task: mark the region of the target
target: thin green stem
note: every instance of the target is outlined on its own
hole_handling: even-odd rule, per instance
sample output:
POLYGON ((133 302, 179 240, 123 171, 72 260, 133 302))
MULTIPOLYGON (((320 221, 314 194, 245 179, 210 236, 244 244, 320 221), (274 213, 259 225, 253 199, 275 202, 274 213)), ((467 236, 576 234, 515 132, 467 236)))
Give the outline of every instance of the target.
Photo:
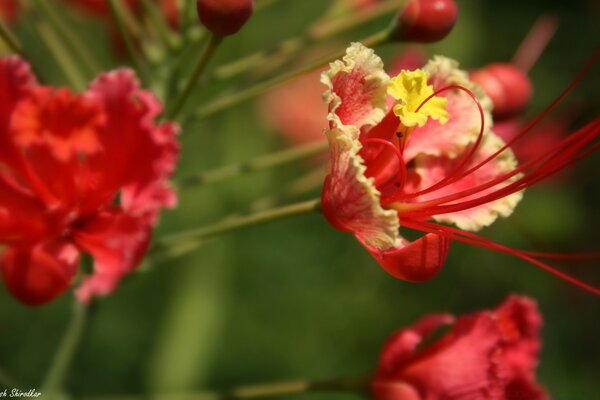
POLYGON ((284 58, 287 59, 315 43, 320 42, 343 32, 348 31, 390 12, 399 10, 402 5, 406 0, 388 0, 374 5, 363 11, 342 16, 332 19, 328 18, 319 20, 311 25, 304 33, 296 37, 287 39, 281 42, 270 50, 262 50, 216 68, 211 78, 219 80, 228 79, 238 74, 257 67, 264 67, 265 64, 270 64, 274 57, 278 59, 284 58))
MULTIPOLYGON (((328 63, 341 57, 346 53, 344 49, 296 70, 281 75, 274 78, 254 85, 227 96, 224 96, 211 103, 200 108, 193 117, 200 119, 206 118, 225 110, 233 106, 253 98, 264 93, 281 84, 319 68, 328 63)), ((362 43, 369 47, 374 47, 389 42, 389 30, 386 29, 370 37, 363 39, 362 43)))
POLYGON ((63 73, 73 88, 78 91, 83 91, 86 86, 86 81, 78 67, 64 46, 62 40, 58 37, 53 29, 43 20, 40 20, 33 24, 41 39, 44 43, 57 62, 63 73))
POLYGON ((163 42, 170 50, 174 50, 177 46, 177 40, 175 36, 171 31, 169 27, 164 18, 157 8, 156 4, 153 3, 149 0, 142 0, 142 3, 150 21, 155 28, 158 34, 163 42))
POLYGON ((235 216, 223 219, 222 221, 214 224, 165 236, 157 240, 155 244, 155 249, 160 251, 167 250, 172 246, 181 246, 183 243, 192 242, 194 246, 201 244, 202 240, 230 232, 276 220, 302 215, 314 213, 320 211, 320 198, 284 206, 244 216, 235 216))
POLYGON ((82 338, 88 319, 89 306, 75 302, 70 323, 61 341, 49 368, 43 383, 41 391, 45 394, 56 395, 62 392, 64 381, 68 373, 82 338))
POLYGON ((109 5, 112 17, 122 38, 128 53, 136 69, 141 75, 144 81, 148 82, 149 75, 146 70, 146 66, 139 52, 137 51, 132 37, 126 26, 123 7, 116 2, 116 0, 108 0, 109 5))
POLYGON ((184 89, 175 101, 174 105, 170 110, 168 114, 168 119, 174 119, 182 109, 189 96, 194 89, 199 78, 218 47, 222 40, 222 37, 212 34, 211 33, 205 47, 192 74, 188 80, 184 89))
POLYGON ((21 46, 19 42, 1 18, 0 19, 0 37, 6 44, 10 49, 12 51, 18 54, 22 55, 23 51, 21 46))
POLYGON ((59 13, 57 13, 49 1, 45 0, 35 0, 35 4, 44 17, 65 43, 65 44, 71 48, 71 52, 78 60, 79 64, 84 66, 92 76, 102 69, 95 59, 93 55, 84 44, 79 37, 61 17, 59 13))
POLYGON ((181 187, 185 188, 200 185, 210 184, 223 181, 237 177, 241 175, 275 167, 307 158, 317 155, 325 151, 328 147, 327 141, 321 141, 283 150, 269 154, 260 156, 250 160, 239 163, 221 167, 194 175, 186 178, 181 181, 181 187))
MULTIPOLYGON (((370 379, 369 376, 357 378, 348 378, 336 379, 325 381, 308 381, 302 380, 244 386, 221 392, 193 393, 185 394, 155 394, 150 397, 154 400, 236 400, 298 394, 310 392, 351 392, 359 394, 367 393, 369 389, 370 379)), ((85 397, 80 400, 143 400, 143 396, 130 395, 128 396, 103 396, 85 397)))

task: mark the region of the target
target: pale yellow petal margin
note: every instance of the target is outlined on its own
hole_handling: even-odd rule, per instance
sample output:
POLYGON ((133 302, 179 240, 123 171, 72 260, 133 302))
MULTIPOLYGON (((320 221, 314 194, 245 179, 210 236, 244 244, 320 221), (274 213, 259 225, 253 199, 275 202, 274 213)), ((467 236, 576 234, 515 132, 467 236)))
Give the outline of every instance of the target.
POLYGON ((328 174, 330 178, 330 188, 336 199, 336 214, 344 225, 368 245, 383 251, 400 245, 399 226, 397 211, 383 209, 380 204, 380 194, 373 184, 372 179, 365 176, 366 168, 362 159, 358 153, 361 148, 359 141, 353 138, 347 131, 350 127, 343 126, 325 131, 329 141, 330 153, 330 161, 328 174))
POLYGON ((354 136, 358 136, 360 128, 366 125, 377 125, 386 114, 387 84, 390 77, 385 73, 383 63, 380 57, 377 56, 372 49, 366 47, 360 43, 354 42, 347 48, 345 56, 340 60, 330 63, 330 68, 321 75, 321 82, 326 85, 328 89, 324 93, 323 98, 326 104, 328 104, 330 112, 327 119, 335 126, 339 126, 343 125, 340 119, 335 112, 340 106, 343 101, 338 94, 334 90, 334 81, 338 75, 347 74, 355 70, 360 70, 364 75, 364 83, 365 91, 371 93, 370 103, 371 109, 359 118, 351 124, 358 129, 347 132, 354 136))
MULTIPOLYGON (((492 224, 499 217, 507 217, 512 214, 516 206, 523 197, 523 191, 520 191, 494 201, 473 208, 461 213, 456 213, 434 216, 433 218, 439 222, 452 223, 461 229, 468 231, 477 231, 492 224)), ((513 152, 509 149, 506 149, 490 162, 499 175, 510 172, 517 168, 518 164, 513 152)), ((494 134, 489 134, 481 145, 481 161, 496 152, 505 145, 502 139, 494 134)), ((522 174, 517 174, 509 180, 494 187, 491 191, 496 190, 513 182, 522 176, 522 174)))
POLYGON ((383 62, 372 50, 359 43, 352 43, 343 59, 330 63, 330 69, 322 74, 321 81, 329 88, 324 94, 324 101, 329 104, 330 112, 328 117, 331 127, 325 133, 329 141, 330 159, 328 174, 330 178, 330 187, 338 204, 336 208, 338 216, 345 226, 367 244, 383 251, 401 244, 399 233, 399 224, 396 210, 384 210, 380 204, 380 194, 373 184, 372 179, 365 177, 366 168, 363 160, 358 153, 362 147, 359 140, 360 128, 366 125, 377 125, 385 115, 386 105, 388 75, 383 71, 383 62), (346 74, 358 68, 364 73, 364 83, 372 95, 370 102, 372 109, 351 125, 344 125, 335 112, 342 104, 342 99, 333 90, 333 82, 338 74, 346 74))
MULTIPOLYGON (((467 93, 458 90, 450 92, 443 92, 441 96, 454 96, 455 101, 450 101, 453 108, 448 110, 450 114, 448 123, 438 129, 452 137, 453 148, 445 148, 443 152, 433 147, 429 148, 426 154, 433 155, 439 155, 444 154, 453 158, 460 154, 470 144, 476 141, 480 128, 480 118, 479 113, 473 101, 467 93), (472 116, 472 123, 463 124, 465 118, 463 113, 467 113, 472 116), (457 123, 460 127, 460 131, 454 131, 457 123)), ((484 135, 490 134, 493 121, 491 114, 492 107, 492 101, 479 86, 470 80, 466 71, 460 69, 457 61, 441 56, 435 56, 422 68, 429 74, 429 82, 436 91, 444 87, 452 85, 461 86, 473 92, 478 99, 484 112, 484 135)), ((436 135, 433 131, 431 134, 436 135)))

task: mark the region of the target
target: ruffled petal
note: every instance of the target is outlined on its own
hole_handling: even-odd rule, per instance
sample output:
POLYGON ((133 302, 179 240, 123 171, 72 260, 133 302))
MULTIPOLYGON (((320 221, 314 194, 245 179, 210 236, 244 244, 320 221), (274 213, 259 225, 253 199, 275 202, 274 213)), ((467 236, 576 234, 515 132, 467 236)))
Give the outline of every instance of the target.
POLYGON ((79 230, 75 232, 73 236, 76 243, 81 249, 91 254, 94 259, 94 274, 85 279, 76 291, 77 298, 83 302, 89 302, 93 297, 112 293, 122 278, 133 270, 139 263, 147 250, 150 240, 150 229, 145 221, 141 218, 133 217, 118 210, 112 210, 100 213, 87 223, 79 230))
MULTIPOLYGON (((437 221, 454 224, 463 230, 476 231, 491 224, 499 217, 508 217, 522 198, 522 192, 516 192, 492 201, 456 212, 446 214, 434 215, 433 218, 437 221)), ((511 149, 506 149, 495 158, 475 171, 452 183, 429 193, 419 196, 416 200, 420 202, 444 197, 485 184, 502 175, 514 170, 518 166, 511 149)), ((417 158, 414 171, 420 178, 417 188, 409 190, 423 190, 442 180, 454 171, 462 160, 445 157, 422 156, 417 158)), ((467 168, 473 167, 486 159, 505 145, 501 139, 490 133, 484 139, 477 154, 467 168)), ((465 202, 476 199, 499 190, 520 177, 520 174, 479 192, 462 198, 449 204, 465 202)))
POLYGON ((366 177, 362 158, 358 154, 360 147, 358 140, 354 140, 344 129, 331 129, 327 133, 330 145, 330 164, 328 174, 325 181, 322 194, 322 207, 324 215, 333 226, 340 230, 354 233, 361 242, 368 246, 381 251, 395 247, 400 243, 398 218, 395 211, 383 209, 380 204, 379 193, 373 185, 372 179, 366 177))
POLYGON ((502 334, 502 351, 500 355, 502 368, 502 374, 507 383, 505 391, 507 400, 518 400, 522 399, 543 400, 548 398, 546 391, 535 380, 535 369, 537 368, 539 353, 541 345, 540 334, 542 323, 542 318, 534 300, 525 297, 512 295, 494 311, 502 334))
POLYGON ((500 336, 498 328, 492 316, 488 313, 480 313, 459 318, 450 332, 437 342, 415 353, 414 357, 397 373, 397 377, 402 381, 408 382, 417 388, 424 398, 430 400, 473 400, 494 399, 498 398, 502 387, 502 382, 497 375, 496 360, 500 336))
POLYGON ((342 60, 338 60, 330 64, 330 69, 322 74, 321 81, 329 88, 324 94, 324 100, 329 106, 330 113, 328 117, 332 128, 342 125, 352 125, 357 129, 352 133, 358 137, 358 130, 365 125, 375 125, 385 116, 387 82, 389 78, 383 69, 383 62, 373 51, 359 43, 352 43, 342 60))
MULTIPOLYGON (((138 193, 143 193, 142 198, 157 198, 147 194, 151 187, 164 189, 166 180, 173 172, 179 149, 179 145, 176 139, 177 127, 171 123, 164 123, 157 126, 154 121, 162 110, 162 104, 149 92, 141 89, 133 71, 123 69, 101 75, 90 86, 89 93, 97 97, 103 105, 107 117, 107 121, 100 135, 102 150, 90 156, 86 162, 86 170, 79 181, 86 200, 83 210, 93 210, 111 201, 121 187, 125 187, 131 203, 138 193)), ((146 210, 155 215, 159 208, 173 203, 172 196, 167 203, 160 202, 143 208, 148 209, 154 207, 154 211, 146 210)))
MULTIPOLYGON (((408 138, 404 153, 405 161, 409 162, 418 155, 446 156, 453 158, 462 153, 467 146, 476 141, 481 127, 481 117, 477 106, 468 94, 460 90, 448 90, 438 95, 447 99, 446 110, 449 116, 448 122, 443 125, 437 121, 429 119, 423 127, 415 129, 408 138)), ((458 62, 437 55, 425 65, 424 69, 429 75, 428 83, 433 86, 435 91, 451 85, 461 86, 473 92, 479 100, 484 111, 484 127, 486 133, 490 130, 492 121, 491 114, 492 103, 490 99, 486 96, 479 86, 470 81, 466 72, 458 69, 458 62)))
POLYGON ((423 282, 431 279, 440 272, 447 258, 449 252, 451 241, 448 237, 430 233, 412 242, 402 241, 401 245, 385 250, 379 250, 363 242, 363 244, 383 269, 396 278, 412 282, 423 282))
POLYGON ((26 304, 36 306, 44 304, 52 300, 69 288, 76 273, 79 262, 79 253, 76 247, 69 242, 58 240, 54 240, 27 247, 9 247, 2 255, 0 264, 6 286, 14 297, 26 304))
POLYGON ((0 100, 0 163, 5 163, 11 166, 15 164, 16 155, 9 131, 10 122, 13 110, 20 101, 28 96, 30 92, 36 85, 36 81, 28 64, 20 58, 15 56, 0 58, 0 91, 1 95, 0 100))

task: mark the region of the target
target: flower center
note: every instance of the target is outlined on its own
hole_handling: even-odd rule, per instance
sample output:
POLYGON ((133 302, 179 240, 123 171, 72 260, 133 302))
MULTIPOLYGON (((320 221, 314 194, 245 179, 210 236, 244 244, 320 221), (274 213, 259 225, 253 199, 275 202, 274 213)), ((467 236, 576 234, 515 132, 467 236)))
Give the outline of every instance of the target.
POLYGON ((74 94, 68 89, 61 89, 54 91, 48 88, 39 88, 33 92, 31 96, 19 103, 13 115, 11 122, 11 127, 16 143, 24 148, 28 148, 34 145, 47 145, 54 156, 61 161, 66 162, 71 160, 77 155, 94 153, 100 149, 100 143, 96 132, 104 123, 105 117, 100 105, 91 99, 83 96, 74 94))
POLYGON ((413 71, 403 70, 400 74, 390 80, 388 87, 388 94, 396 100, 396 104, 393 107, 393 112, 400 119, 400 124, 398 130, 405 138, 415 126, 423 127, 429 117, 439 121, 443 124, 447 122, 448 118, 448 114, 446 110, 447 103, 447 99, 443 97, 434 96, 433 86, 427 84, 427 75, 425 71, 421 70, 417 70, 413 71))

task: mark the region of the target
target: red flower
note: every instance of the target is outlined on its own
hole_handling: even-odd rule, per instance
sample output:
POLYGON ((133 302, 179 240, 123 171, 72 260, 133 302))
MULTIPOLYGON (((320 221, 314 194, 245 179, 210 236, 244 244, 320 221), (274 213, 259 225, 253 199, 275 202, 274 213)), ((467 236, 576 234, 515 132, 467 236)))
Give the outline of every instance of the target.
POLYGON ((18 16, 19 12, 19 5, 18 0, 2 0, 0 3, 0 18, 9 24, 13 24, 16 20, 18 16))
MULTIPOLYGON (((491 101, 478 86, 469 80, 467 73, 458 69, 456 62, 437 56, 421 70, 403 72, 391 80, 384 71, 382 62, 372 51, 354 42, 343 59, 333 63, 321 79, 329 88, 325 95, 329 108, 327 137, 330 145, 330 163, 322 194, 322 209, 327 220, 339 230, 353 233, 385 270, 394 276, 408 281, 422 281, 432 278, 441 270, 447 256, 451 239, 515 255, 581 287, 600 295, 598 290, 563 274, 533 257, 541 255, 511 249, 471 233, 491 224, 498 218, 510 215, 522 196, 521 191, 569 165, 591 150, 587 147, 600 133, 600 119, 567 137, 545 154, 518 166, 512 151, 491 129, 491 101), (400 225, 428 233, 412 244, 399 234, 400 225), (429 220, 456 225, 459 229, 434 223, 429 220)), ((521 137, 527 133, 526 129, 516 136, 521 137)))
POLYGON ((38 85, 25 62, 16 57, 0 58, 0 91, 4 94, 0 103, 0 185, 3 195, 0 201, 0 241, 6 248, 0 261, 6 285, 13 295, 27 304, 36 305, 48 302, 70 287, 78 268, 80 252, 89 253, 94 259, 94 274, 84 279, 77 291, 77 298, 87 302, 94 296, 112 292, 122 277, 136 267, 148 247, 152 229, 162 208, 175 205, 176 198, 166 179, 173 173, 178 151, 175 135, 177 128, 172 122, 156 125, 155 119, 161 111, 161 105, 151 93, 140 89, 134 74, 128 70, 119 70, 99 76, 84 94, 74 94, 68 89, 56 89, 38 85))
POLYGON ((496 311, 483 311, 457 318, 447 314, 433 315, 424 318, 415 324, 394 334, 383 348, 378 369, 372 381, 372 389, 376 400, 543 400, 549 398, 544 390, 534 379, 540 345, 539 337, 542 319, 533 300, 524 297, 510 296, 496 311), (450 327, 449 331, 434 342, 426 344, 441 327, 450 327))

